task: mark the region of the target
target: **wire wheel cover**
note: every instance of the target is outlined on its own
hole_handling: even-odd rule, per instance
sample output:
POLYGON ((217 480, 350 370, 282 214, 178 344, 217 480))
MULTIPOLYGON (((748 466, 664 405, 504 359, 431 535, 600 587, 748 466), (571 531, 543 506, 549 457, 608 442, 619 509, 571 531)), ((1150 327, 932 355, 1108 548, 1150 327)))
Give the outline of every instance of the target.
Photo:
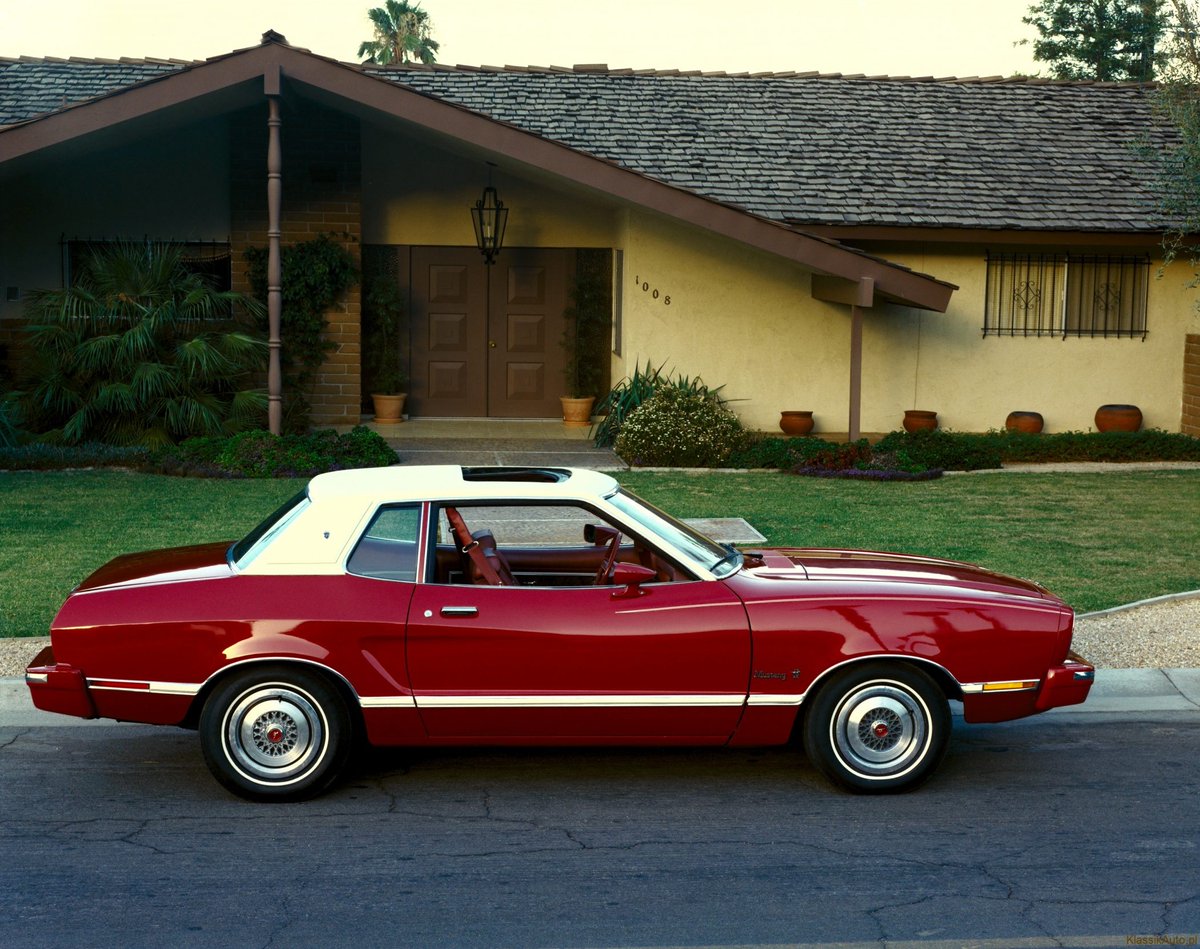
POLYGON ((875 681, 863 684, 847 694, 837 706, 831 725, 836 753, 848 768, 866 777, 894 776, 909 770, 922 760, 930 745, 930 714, 920 697, 895 683, 875 681))
POLYGON ((287 783, 301 778, 321 761, 327 749, 325 716, 312 697, 291 685, 259 685, 246 692, 232 703, 226 716, 223 732, 226 755, 232 764, 250 779, 271 784, 287 783))

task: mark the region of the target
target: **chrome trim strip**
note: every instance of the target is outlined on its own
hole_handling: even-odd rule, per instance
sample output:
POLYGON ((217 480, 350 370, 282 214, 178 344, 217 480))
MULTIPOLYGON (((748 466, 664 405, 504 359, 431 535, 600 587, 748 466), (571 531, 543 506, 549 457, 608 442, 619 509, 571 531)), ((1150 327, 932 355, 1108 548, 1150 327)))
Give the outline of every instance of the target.
POLYGON ((48 673, 35 673, 27 672, 25 675, 25 680, 27 684, 48 684, 48 673))
POLYGON ((361 708, 375 708, 379 709, 390 708, 414 709, 416 705, 413 696, 364 696, 359 699, 361 708))
POLYGON ((747 705, 756 707, 785 706, 800 706, 806 697, 806 693, 798 694, 750 694, 747 705))
POLYGON ((197 684, 170 682, 160 682, 141 680, 124 680, 108 678, 88 679, 86 683, 88 688, 96 690, 134 692, 149 694, 195 696, 200 690, 201 686, 197 684))
POLYGON ((562 707, 579 708, 602 707, 740 707, 746 702, 746 696, 741 693, 721 694, 671 695, 594 694, 586 695, 527 694, 521 695, 413 695, 418 708, 551 708, 562 707))

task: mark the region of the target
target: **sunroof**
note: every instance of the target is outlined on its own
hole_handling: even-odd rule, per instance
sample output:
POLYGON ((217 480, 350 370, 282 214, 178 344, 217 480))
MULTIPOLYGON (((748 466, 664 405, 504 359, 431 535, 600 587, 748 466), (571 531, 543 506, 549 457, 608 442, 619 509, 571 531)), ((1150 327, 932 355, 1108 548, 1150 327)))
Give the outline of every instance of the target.
POLYGON ((565 482, 570 476, 569 469, 502 466, 488 466, 484 467, 462 467, 463 480, 469 482, 512 482, 557 483, 565 482))

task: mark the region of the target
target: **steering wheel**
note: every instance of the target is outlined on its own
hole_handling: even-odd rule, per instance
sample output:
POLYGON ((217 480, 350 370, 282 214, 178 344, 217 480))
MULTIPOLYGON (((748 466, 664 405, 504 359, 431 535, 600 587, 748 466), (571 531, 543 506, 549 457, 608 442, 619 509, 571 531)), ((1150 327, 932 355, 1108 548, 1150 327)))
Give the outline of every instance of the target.
POLYGON ((594 580, 594 585, 610 585, 610 576, 617 558, 622 537, 620 531, 614 531, 612 538, 594 580))

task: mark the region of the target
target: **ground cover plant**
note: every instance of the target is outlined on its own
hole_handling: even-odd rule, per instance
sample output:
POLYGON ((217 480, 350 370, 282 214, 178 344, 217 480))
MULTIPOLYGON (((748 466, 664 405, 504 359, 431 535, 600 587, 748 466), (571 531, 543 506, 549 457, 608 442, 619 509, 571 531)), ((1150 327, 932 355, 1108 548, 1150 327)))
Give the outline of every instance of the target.
POLYGON ((829 442, 816 437, 783 437, 768 435, 753 439, 727 457, 720 466, 731 468, 775 468, 807 474, 874 467, 903 472, 934 471, 969 471, 1000 467, 1003 463, 1178 461, 1200 461, 1200 438, 1150 429, 1137 432, 1073 432, 1038 434, 998 431, 983 433, 961 433, 938 430, 918 433, 891 432, 873 445, 869 452, 848 450, 844 444, 829 442))
POLYGON ((71 446, 37 441, 0 447, 0 470, 54 470, 105 467, 125 468, 150 473, 211 477, 310 477, 322 472, 350 468, 388 466, 396 463, 398 457, 383 437, 361 425, 342 435, 333 430, 320 430, 304 434, 273 436, 261 429, 224 437, 195 437, 178 444, 152 449, 136 446, 116 446, 95 442, 71 446))
MULTIPOLYGON (((1062 474, 982 474, 914 484, 882 484, 797 478, 782 474, 628 472, 619 478, 643 497, 682 517, 743 516, 775 545, 867 547, 963 559, 1042 582, 1082 612, 1158 595, 1200 588, 1200 470, 1159 472, 1062 474)), ((306 483, 305 479, 246 480, 186 479, 121 471, 0 472, 0 586, 0 636, 44 636, 54 613, 71 589, 94 569, 118 553, 237 538, 306 483)))

